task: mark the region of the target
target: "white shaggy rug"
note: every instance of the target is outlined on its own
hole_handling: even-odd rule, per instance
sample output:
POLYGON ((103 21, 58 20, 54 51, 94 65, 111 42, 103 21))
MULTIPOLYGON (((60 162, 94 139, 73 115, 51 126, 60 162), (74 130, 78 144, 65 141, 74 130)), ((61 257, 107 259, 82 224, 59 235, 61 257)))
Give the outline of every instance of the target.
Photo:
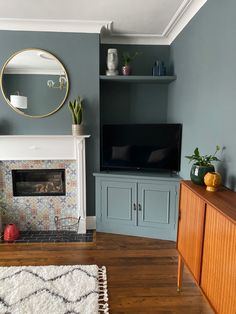
POLYGON ((95 265, 74 265, 72 266, 34 266, 12 267, 0 267, 0 313, 11 314, 85 314, 108 313, 108 304, 106 272, 106 267, 99 268, 95 265))

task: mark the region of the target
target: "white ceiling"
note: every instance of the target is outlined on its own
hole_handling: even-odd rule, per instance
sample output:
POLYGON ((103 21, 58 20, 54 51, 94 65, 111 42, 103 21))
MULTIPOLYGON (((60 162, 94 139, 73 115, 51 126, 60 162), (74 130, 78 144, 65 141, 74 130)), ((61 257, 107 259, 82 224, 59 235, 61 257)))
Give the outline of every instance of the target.
MULTIPOLYGON (((47 20, 44 24, 44 30, 54 22, 73 22, 74 27, 77 22, 77 31, 79 31, 79 26, 84 26, 80 29, 86 33, 86 23, 90 26, 87 28, 91 31, 91 25, 103 25, 108 31, 102 33, 104 42, 131 43, 147 43, 151 44, 166 43, 170 43, 196 13, 207 0, 66 0, 59 0, 55 1, 43 0, 36 1, 32 0, 0 0, 0 29, 10 29, 14 24, 14 19, 17 19, 19 25, 19 19, 26 21, 30 19, 32 23, 36 20, 47 20)), ((57 24, 58 29, 63 30, 63 27, 57 24)), ((66 26, 64 31, 69 31, 66 26)), ((74 31, 73 26, 70 30, 74 31)))

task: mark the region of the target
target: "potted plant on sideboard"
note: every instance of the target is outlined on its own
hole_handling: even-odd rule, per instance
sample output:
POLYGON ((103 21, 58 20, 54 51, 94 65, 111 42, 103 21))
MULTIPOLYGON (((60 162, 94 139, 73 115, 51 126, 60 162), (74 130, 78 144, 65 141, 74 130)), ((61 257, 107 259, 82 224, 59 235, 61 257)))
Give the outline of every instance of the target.
POLYGON ((194 153, 190 156, 185 156, 189 161, 190 162, 194 162, 194 163, 191 168, 190 175, 191 180, 196 184, 200 185, 204 185, 204 176, 209 172, 214 172, 215 170, 214 165, 211 163, 215 161, 220 161, 216 156, 217 152, 220 150, 220 146, 218 144, 215 151, 213 155, 200 155, 200 153, 198 147, 195 148, 194 153))
POLYGON ((69 101, 69 102, 68 106, 71 112, 72 116, 73 123, 72 126, 72 135, 76 136, 81 135, 82 135, 82 125, 81 127, 82 119, 82 100, 79 95, 74 101, 69 101))

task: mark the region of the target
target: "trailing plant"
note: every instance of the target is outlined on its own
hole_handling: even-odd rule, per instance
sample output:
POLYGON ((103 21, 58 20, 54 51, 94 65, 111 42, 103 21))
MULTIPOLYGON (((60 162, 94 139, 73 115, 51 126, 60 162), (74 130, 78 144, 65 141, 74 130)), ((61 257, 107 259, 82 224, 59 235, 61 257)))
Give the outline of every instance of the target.
POLYGON ((193 155, 189 156, 185 156, 188 160, 189 158, 189 162, 194 162, 195 165, 202 166, 209 166, 214 161, 219 161, 221 160, 216 157, 217 152, 220 150, 220 146, 218 145, 217 144, 216 149, 213 155, 200 155, 200 153, 198 147, 195 148, 193 155))
POLYGON ((133 53, 135 54, 131 54, 128 52, 123 52, 122 54, 122 58, 124 66, 126 66, 130 64, 131 62, 132 61, 139 55, 141 54, 138 52, 133 53))
POLYGON ((68 106, 72 114, 73 124, 81 124, 82 120, 82 100, 79 96, 73 101, 69 101, 69 102, 68 106))

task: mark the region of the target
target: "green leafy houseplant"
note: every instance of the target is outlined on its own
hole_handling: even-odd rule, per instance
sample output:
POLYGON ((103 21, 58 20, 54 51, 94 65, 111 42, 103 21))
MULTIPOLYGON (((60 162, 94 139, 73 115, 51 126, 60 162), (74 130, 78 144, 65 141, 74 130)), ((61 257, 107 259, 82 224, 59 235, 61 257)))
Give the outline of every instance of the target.
POLYGON ((141 53, 136 52, 132 54, 131 54, 128 52, 123 52, 122 57, 124 67, 125 66, 131 65, 129 64, 141 53))
POLYGON ((80 125, 82 122, 82 100, 79 96, 73 101, 69 101, 69 102, 68 106, 72 114, 73 124, 78 125, 80 125))
POLYGON ((128 52, 123 52, 122 57, 123 66, 122 67, 122 74, 126 76, 129 75, 131 75, 132 70, 130 65, 131 61, 132 61, 141 53, 136 52, 132 54, 131 54, 128 52))
POLYGON ((220 161, 219 160, 216 156, 217 152, 221 149, 219 145, 217 145, 214 154, 210 155, 200 155, 200 153, 198 147, 196 147, 193 154, 189 156, 185 156, 189 161, 190 162, 194 162, 191 169, 190 174, 191 180, 196 184, 200 185, 204 185, 204 176, 209 172, 214 172, 215 170, 214 165, 213 167, 212 162, 216 161, 220 161))
POLYGON ((194 164, 200 166, 209 166, 214 161, 221 161, 216 157, 216 153, 220 150, 220 146, 218 145, 217 144, 216 149, 213 155, 200 155, 200 153, 198 147, 195 148, 193 155, 189 156, 185 156, 189 161, 190 162, 194 161, 194 164))

